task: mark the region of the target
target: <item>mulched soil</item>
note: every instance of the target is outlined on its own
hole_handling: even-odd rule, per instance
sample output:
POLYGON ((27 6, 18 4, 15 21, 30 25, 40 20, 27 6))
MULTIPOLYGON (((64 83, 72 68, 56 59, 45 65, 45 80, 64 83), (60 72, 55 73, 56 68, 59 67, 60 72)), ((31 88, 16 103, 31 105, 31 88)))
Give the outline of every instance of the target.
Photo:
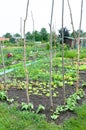
MULTIPOLYGON (((45 110, 42 114, 45 114, 46 116, 46 120, 50 122, 52 121, 50 117, 50 115, 53 113, 49 110, 51 109, 50 104, 50 98, 42 95, 43 96, 34 95, 30 95, 30 103, 31 101, 34 105, 34 109, 36 110, 39 104, 40 104, 44 105, 46 109, 45 110)), ((8 97, 11 98, 12 98, 20 104, 22 102, 27 102, 26 97, 26 91, 24 89, 20 90, 16 88, 10 88, 8 91, 8 97)), ((63 105, 64 101, 63 96, 63 90, 60 86, 59 88, 56 88, 58 89, 54 91, 58 91, 58 95, 57 97, 53 97, 53 101, 54 105, 53 109, 54 109, 58 106, 56 105, 63 105)), ((76 116, 76 114, 70 111, 65 112, 61 113, 59 117, 55 122, 57 124, 63 123, 63 120, 64 122, 67 118, 68 119, 73 116, 76 116)), ((68 97, 76 91, 75 86, 76 88, 76 84, 75 82, 73 86, 66 86, 66 97, 68 97)), ((86 71, 80 71, 80 88, 82 88, 81 86, 82 82, 82 80, 86 82, 86 71)), ((84 101, 86 104, 86 97, 82 98, 78 103, 81 105, 84 101)), ((83 87, 83 88, 85 92, 86 94, 86 87, 83 87)))

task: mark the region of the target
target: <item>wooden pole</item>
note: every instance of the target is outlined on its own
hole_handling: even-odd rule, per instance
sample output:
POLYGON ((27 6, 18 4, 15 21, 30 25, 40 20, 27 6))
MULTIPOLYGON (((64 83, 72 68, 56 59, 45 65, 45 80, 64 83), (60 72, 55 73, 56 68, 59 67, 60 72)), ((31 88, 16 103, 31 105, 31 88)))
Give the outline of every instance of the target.
POLYGON ((54 0, 52 0, 52 6, 51 13, 50 26, 50 84, 49 82, 50 90, 50 101, 51 107, 53 107, 53 103, 52 92, 52 24, 53 14, 54 4, 54 0))
POLYGON ((78 51, 77 64, 77 78, 76 91, 78 91, 79 87, 79 71, 80 59, 80 34, 82 21, 82 14, 83 10, 82 12, 83 8, 83 0, 81 0, 81 12, 80 17, 79 30, 77 42, 78 47, 78 51))
POLYGON ((28 12, 29 0, 27 0, 26 14, 26 16, 24 20, 24 65, 26 77, 26 91, 27 101, 27 105, 30 101, 29 94, 28 93, 28 88, 29 90, 28 86, 29 88, 29 83, 28 72, 26 64, 26 43, 25 32, 26 22, 28 14, 28 12))
POLYGON ((65 105, 65 99, 66 101, 65 97, 66 99, 65 94, 65 87, 64 74, 65 73, 64 70, 64 0, 62 0, 62 72, 63 86, 63 93, 64 103, 65 105))
POLYGON ((5 67, 4 56, 2 46, 0 41, 0 47, 1 53, 2 61, 4 72, 4 89, 6 86, 6 72, 5 67))
POLYGON ((71 20, 72 27, 74 34, 75 40, 78 46, 78 50, 77 55, 78 53, 77 60, 77 80, 76 87, 76 91, 78 91, 79 85, 79 67, 80 53, 80 34, 82 21, 82 14, 83 10, 82 12, 83 8, 83 0, 81 0, 81 10, 80 19, 79 28, 78 39, 76 33, 75 32, 73 22, 72 13, 70 5, 69 0, 67 0, 69 8, 71 20))
POLYGON ((35 37, 35 33, 34 24, 34 20, 32 11, 31 10, 31 14, 33 26, 33 35, 34 33, 33 37, 33 41, 35 44, 35 50, 36 52, 36 48, 35 37))
POLYGON ((22 17, 20 17, 20 30, 21 42, 22 40, 22 17))
POLYGON ((71 7, 69 1, 70 0, 67 0, 68 5, 70 14, 71 22, 72 27, 74 35, 75 41, 77 37, 77 36, 75 32, 73 20, 71 7))

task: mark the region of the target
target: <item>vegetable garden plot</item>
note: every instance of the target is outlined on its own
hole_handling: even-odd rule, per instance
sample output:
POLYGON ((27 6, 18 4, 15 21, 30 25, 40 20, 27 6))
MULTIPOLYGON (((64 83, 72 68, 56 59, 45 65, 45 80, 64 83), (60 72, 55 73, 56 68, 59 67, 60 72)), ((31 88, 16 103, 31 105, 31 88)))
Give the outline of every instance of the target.
MULTIPOLYGON (((67 119, 70 118, 71 116, 76 116, 74 115, 73 110, 71 111, 69 109, 67 112, 65 111, 65 112, 62 112, 60 111, 61 109, 59 109, 59 111, 58 110, 59 114, 56 115, 56 113, 54 113, 56 108, 58 108, 58 106, 62 106, 63 109, 63 104, 64 104, 64 101, 63 101, 63 89, 62 88, 60 88, 58 86, 57 91, 58 91, 58 95, 56 97, 53 97, 53 101, 54 101, 54 107, 53 107, 53 110, 52 111, 50 106, 50 100, 49 100, 49 97, 45 96, 43 93, 42 95, 38 95, 38 94, 35 95, 35 94, 32 94, 30 95, 30 101, 31 101, 31 103, 34 105, 34 109, 33 110, 36 112, 37 109, 39 105, 39 104, 42 104, 45 107, 45 110, 43 111, 40 114, 45 114, 46 115, 46 118, 48 121, 52 121, 51 116, 53 116, 54 117, 53 113, 55 114, 55 117, 58 117, 55 119, 55 118, 52 119, 55 120, 55 122, 58 124, 58 123, 62 123, 66 118, 67 117, 67 119), (60 117, 60 113, 62 113, 60 117)), ((23 90, 21 89, 12 88, 8 90, 8 96, 9 96, 9 98, 14 98, 15 99, 15 101, 18 101, 18 103, 22 103, 22 100, 23 102, 26 102, 26 94, 25 94, 25 90, 23 89, 23 90), (23 93, 23 95, 22 94, 23 93)), ((79 97, 79 95, 77 95, 77 97, 75 95, 76 99, 74 99, 78 101, 78 103, 74 101, 76 103, 73 105, 73 102, 72 102, 74 100, 72 99, 74 96, 73 95, 75 94, 75 86, 70 87, 70 86, 66 86, 66 97, 68 99, 69 97, 72 97, 71 99, 71 104, 69 105, 70 106, 70 109, 75 108, 75 104, 76 104, 77 107, 78 103, 80 104, 82 104, 82 102, 86 102, 86 97, 83 98, 80 98, 83 97, 83 94, 81 94, 81 97, 79 97), (72 96, 69 96, 72 95, 72 96), (78 99, 78 100, 77 100, 78 99)), ((86 88, 84 90, 86 94, 86 88)), ((82 90, 81 91, 82 92, 82 90)), ((65 106, 65 107, 67 107, 65 106)), ((68 100, 69 101, 69 100, 68 100)), ((65 108, 66 109, 66 108, 65 108)), ((64 111, 64 110, 63 111, 64 111)))
MULTIPOLYGON (((47 96, 51 95, 49 93, 49 70, 50 72, 49 67, 49 58, 44 58, 46 59, 43 59, 29 63, 27 63, 29 75, 30 82, 29 87, 30 85, 30 93, 39 94, 41 95, 41 92, 47 96)), ((53 73, 52 77, 53 79, 52 84, 53 88, 51 89, 55 90, 58 87, 62 87, 62 75, 61 71, 62 73, 61 64, 61 58, 56 59, 55 57, 53 64, 53 73), (56 67, 56 62, 57 64, 57 70, 56 67)), ((24 71, 23 64, 18 64, 20 65, 15 66, 15 70, 12 72, 8 74, 8 77, 14 78, 12 83, 11 84, 12 87, 14 84, 15 88, 18 84, 20 87, 20 88, 24 87, 25 89, 25 80, 23 83, 22 79, 23 81, 25 76, 24 71)), ((73 83, 76 79, 75 70, 70 70, 66 68, 65 71, 65 84, 68 84, 73 85, 73 83)), ((52 95, 55 96, 59 93, 57 92, 52 95)), ((68 60, 66 60, 66 63, 68 63, 68 60)))
MULTIPOLYGON (((51 120, 51 117, 50 117, 53 113, 57 105, 61 105, 64 104, 63 96, 62 79, 62 58, 57 56, 53 55, 53 62, 52 85, 52 93, 54 105, 54 107, 53 111, 51 111, 50 106, 50 100, 49 83, 49 77, 50 65, 49 61, 50 61, 49 57, 49 53, 47 50, 46 55, 47 55, 45 58, 45 55, 42 50, 37 54, 42 56, 41 57, 35 60, 27 62, 28 71, 29 77, 29 91, 30 99, 34 106, 35 110, 36 110, 39 104, 42 104, 45 108, 44 112, 42 112, 46 114, 48 120, 51 120)), ((7 84, 9 96, 10 98, 14 98, 14 100, 19 102, 20 104, 22 101, 26 102, 25 87, 25 74, 23 64, 22 62, 8 66, 7 68, 14 68, 14 71, 11 72, 7 74, 7 77, 9 80, 7 84), (22 91, 24 92, 22 97, 22 91)), ((72 94, 76 91, 75 90, 76 84, 75 85, 76 79, 76 65, 74 61, 73 63, 73 60, 69 58, 65 58, 65 72, 64 79, 65 77, 66 94, 66 98, 67 98, 72 94)), ((0 86, 0 88, 3 88, 3 83, 1 83, 0 86)))

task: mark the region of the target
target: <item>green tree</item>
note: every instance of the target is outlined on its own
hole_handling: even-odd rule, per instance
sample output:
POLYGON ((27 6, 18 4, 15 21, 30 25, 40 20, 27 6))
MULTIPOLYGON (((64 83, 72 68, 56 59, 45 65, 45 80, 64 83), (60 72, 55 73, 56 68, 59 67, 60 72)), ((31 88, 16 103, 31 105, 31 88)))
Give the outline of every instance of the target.
POLYGON ((65 44, 65 37, 69 37, 70 35, 69 30, 65 27, 64 26, 63 31, 62 30, 62 27, 59 31, 60 43, 62 43, 62 32, 63 32, 63 39, 65 44))
POLYGON ((49 39, 49 37, 47 36, 49 36, 47 31, 46 28, 42 28, 40 32, 42 41, 46 41, 46 43, 49 39))
POLYGON ((12 43, 15 43, 15 38, 13 38, 13 36, 9 33, 5 33, 7 34, 3 35, 3 37, 8 38, 10 39, 8 40, 12 43))
POLYGON ((86 32, 83 32, 83 37, 86 37, 86 32))
MULTIPOLYGON (((80 37, 82 37, 84 33, 83 30, 80 30, 80 37)), ((75 31, 77 37, 78 37, 79 31, 78 29, 77 31, 75 31)), ((74 37, 74 32, 73 33, 72 31, 71 36, 74 37)))
POLYGON ((32 35, 30 32, 27 32, 25 35, 27 40, 32 41, 33 36, 32 35))
POLYGON ((41 36, 40 32, 36 31, 32 33, 32 37, 33 36, 35 35, 35 41, 41 41, 41 36), (34 33, 35 33, 35 34, 34 35, 34 33))
POLYGON ((21 34, 18 33, 14 34, 14 37, 20 37, 20 35, 21 34))
POLYGON ((12 37, 13 36, 9 33, 4 34, 6 35, 2 35, 6 38, 7 38, 11 39, 12 37))

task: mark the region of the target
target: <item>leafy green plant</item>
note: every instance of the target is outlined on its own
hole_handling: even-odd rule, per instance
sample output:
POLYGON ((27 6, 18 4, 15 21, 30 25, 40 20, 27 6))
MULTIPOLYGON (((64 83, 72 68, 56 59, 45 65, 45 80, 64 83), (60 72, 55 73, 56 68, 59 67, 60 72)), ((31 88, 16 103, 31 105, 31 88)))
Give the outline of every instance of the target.
POLYGON ((68 50, 66 51, 65 52, 64 57, 69 58, 75 58, 77 55, 76 50, 69 50, 71 51, 68 50))
POLYGON ((85 65, 80 65, 80 68, 78 69, 82 70, 86 70, 86 65, 84 64, 85 65))
POLYGON ((60 112, 65 111, 64 106, 65 105, 60 105, 59 107, 58 105, 54 113, 53 114, 52 116, 51 114, 51 119, 55 120, 59 117, 60 113, 60 112))
POLYGON ((7 98, 6 92, 2 91, 0 93, 0 100, 6 100, 7 98))
POLYGON ((31 112, 32 111, 34 107, 32 103, 27 104, 23 102, 22 102, 21 106, 21 110, 27 110, 31 112))
POLYGON ((65 107, 70 110, 73 111, 77 103, 76 100, 81 98, 75 93, 76 94, 74 94, 68 98, 66 102, 67 104, 65 107))
POLYGON ((7 102, 9 103, 13 103, 14 101, 13 97, 12 99, 7 98, 7 102))
POLYGON ((84 80, 82 83, 83 88, 84 87, 86 87, 86 82, 84 80))
POLYGON ((45 107, 42 105, 40 103, 37 109, 36 113, 39 113, 45 110, 45 107))
POLYGON ((76 92, 78 96, 79 94, 80 98, 84 97, 85 93, 84 93, 83 89, 78 89, 80 90, 76 92))
POLYGON ((53 114, 52 116, 51 114, 51 119, 55 120, 59 117, 60 113, 64 111, 69 110, 73 111, 75 108, 77 104, 77 100, 80 100, 84 95, 84 91, 81 89, 80 88, 77 92, 72 95, 66 100, 66 104, 65 105, 57 106, 57 107, 54 113, 53 114))

